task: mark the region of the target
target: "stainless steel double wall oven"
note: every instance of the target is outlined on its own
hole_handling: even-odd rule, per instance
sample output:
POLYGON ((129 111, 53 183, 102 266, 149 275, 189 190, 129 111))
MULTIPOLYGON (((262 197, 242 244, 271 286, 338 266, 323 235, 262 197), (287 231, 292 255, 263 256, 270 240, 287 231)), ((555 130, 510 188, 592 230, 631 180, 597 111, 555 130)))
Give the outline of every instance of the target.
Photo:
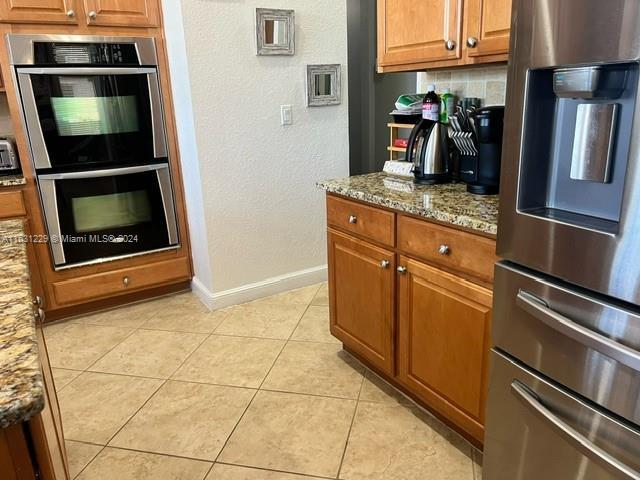
POLYGON ((484 477, 488 480, 573 480, 640 479, 640 2, 635 0, 514 0, 511 60, 509 68, 497 254, 504 259, 497 265, 494 290, 493 350, 485 442, 484 477))
POLYGON ((36 174, 55 268, 65 268, 178 247, 179 242, 155 45, 153 38, 31 35, 9 34, 7 38, 15 77, 19 90, 23 115, 36 174))

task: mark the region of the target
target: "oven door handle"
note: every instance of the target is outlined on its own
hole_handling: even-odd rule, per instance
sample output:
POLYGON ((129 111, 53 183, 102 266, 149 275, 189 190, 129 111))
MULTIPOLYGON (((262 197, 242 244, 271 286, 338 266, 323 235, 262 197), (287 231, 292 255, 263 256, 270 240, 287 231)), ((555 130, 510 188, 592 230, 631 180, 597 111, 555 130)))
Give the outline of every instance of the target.
POLYGON ((130 167, 110 169, 106 169, 91 171, 73 172, 39 175, 38 180, 66 180, 77 179, 96 178, 112 176, 117 176, 138 173, 168 169, 168 164, 156 164, 152 165, 146 165, 130 167))
POLYGON ((24 73, 31 75, 124 75, 143 74, 156 73, 157 69, 153 67, 107 67, 103 68, 89 67, 67 67, 63 68, 57 67, 44 68, 36 67, 22 67, 16 69, 18 74, 24 73))
POLYGON ((563 438, 584 455, 609 471, 614 473, 622 479, 629 480, 640 480, 640 473, 617 459, 605 451, 560 418, 542 404, 535 394, 530 393, 530 390, 518 380, 514 380, 511 384, 511 392, 517 398, 527 407, 533 411, 537 416, 547 423, 563 438))
POLYGON ((519 290, 516 299, 516 303, 520 308, 556 331, 588 347, 614 359, 634 370, 640 371, 640 353, 605 336, 576 323, 563 315, 553 310, 541 299, 523 290, 519 290))

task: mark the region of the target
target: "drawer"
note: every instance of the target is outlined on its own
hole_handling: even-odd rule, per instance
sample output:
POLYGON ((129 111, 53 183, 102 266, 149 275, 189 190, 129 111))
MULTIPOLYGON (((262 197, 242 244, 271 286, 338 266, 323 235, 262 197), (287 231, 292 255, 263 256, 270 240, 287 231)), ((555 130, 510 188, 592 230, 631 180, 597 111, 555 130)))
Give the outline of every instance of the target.
POLYGON ((179 258, 160 262, 91 275, 53 283, 53 291, 58 304, 65 305, 118 295, 139 290, 146 288, 188 279, 190 275, 189 258, 179 258))
POLYGON ((395 213, 368 206, 355 202, 331 196, 327 196, 327 221, 329 225, 340 229, 380 243, 392 247, 395 245, 395 213))
POLYGON ((0 218, 10 218, 26 216, 26 210, 22 192, 21 190, 14 190, 6 192, 0 192, 0 218))
POLYGON ((496 246, 494 240, 458 230, 402 215, 398 215, 398 248, 404 253, 427 260, 432 263, 476 278, 486 283, 492 283, 494 267, 497 260, 495 252, 496 246))

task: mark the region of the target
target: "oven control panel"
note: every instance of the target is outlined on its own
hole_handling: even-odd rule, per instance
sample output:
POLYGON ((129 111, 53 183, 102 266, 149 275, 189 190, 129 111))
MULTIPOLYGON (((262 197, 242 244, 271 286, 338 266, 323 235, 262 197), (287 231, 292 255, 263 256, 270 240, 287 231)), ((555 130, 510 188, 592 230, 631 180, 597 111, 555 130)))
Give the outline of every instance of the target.
POLYGON ((120 65, 124 66, 133 65, 140 65, 140 61, 138 55, 135 45, 131 43, 87 43, 43 42, 34 42, 35 63, 42 65, 120 65))

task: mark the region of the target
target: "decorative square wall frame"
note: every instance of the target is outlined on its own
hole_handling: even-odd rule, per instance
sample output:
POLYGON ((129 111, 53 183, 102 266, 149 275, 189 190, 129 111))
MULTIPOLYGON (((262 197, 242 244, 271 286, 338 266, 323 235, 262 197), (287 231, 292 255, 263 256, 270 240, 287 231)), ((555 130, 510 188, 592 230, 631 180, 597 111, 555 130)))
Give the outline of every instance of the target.
POLYGON ((341 104, 341 64, 319 64, 317 65, 307 65, 306 92, 308 107, 328 106, 341 104))
POLYGON ((256 8, 256 27, 257 55, 264 56, 287 55, 291 56, 295 54, 295 20, 294 10, 256 8))

